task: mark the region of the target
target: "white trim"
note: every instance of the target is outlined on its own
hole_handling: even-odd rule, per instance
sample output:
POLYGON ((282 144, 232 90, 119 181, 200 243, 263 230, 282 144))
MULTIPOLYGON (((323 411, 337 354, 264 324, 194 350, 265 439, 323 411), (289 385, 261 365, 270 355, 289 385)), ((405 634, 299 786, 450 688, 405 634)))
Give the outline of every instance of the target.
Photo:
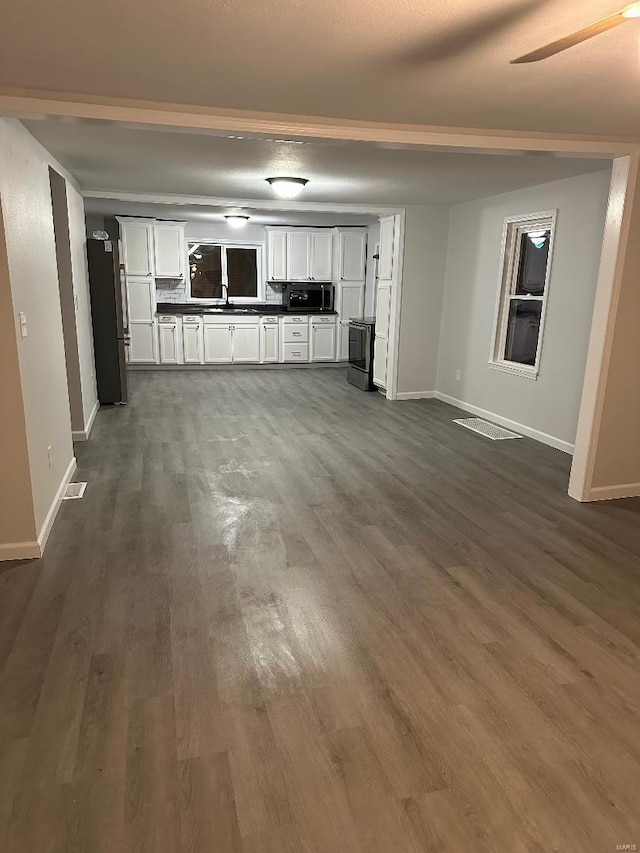
POLYGON ((539 371, 534 367, 529 368, 526 366, 515 363, 489 360, 488 365, 490 369, 523 377, 535 381, 539 375, 539 371))
POLYGON ((40 548, 40 556, 43 554, 50 534, 58 512, 62 502, 63 495, 77 468, 77 460, 73 456, 66 470, 46 517, 38 536, 38 544, 40 548))
POLYGON ((591 489, 588 498, 581 500, 593 501, 626 498, 631 498, 640 496, 640 483, 630 483, 626 484, 608 486, 596 487, 591 489))
POLYGON ((404 208, 400 213, 394 215, 394 231, 392 257, 391 297, 388 338, 386 384, 386 398, 390 400, 397 400, 397 390, 399 367, 399 355, 402 293, 404 270, 406 212, 404 208))
POLYGON ((395 399, 400 401, 405 400, 427 399, 431 399, 436 397, 436 391, 411 391, 409 392, 397 392, 395 399))
POLYGON ((88 441, 92 427, 100 407, 100 403, 97 399, 87 421, 84 430, 76 430, 72 431, 72 441, 88 441))
POLYGON ((489 411, 455 398, 443 393, 436 391, 434 395, 437 399, 463 410, 487 419, 507 428, 566 453, 572 455, 574 447, 571 443, 489 411))
POLYGON ((0 545, 0 562, 5 561, 14 560, 33 559, 41 556, 40 544, 36 541, 27 542, 9 543, 0 545))

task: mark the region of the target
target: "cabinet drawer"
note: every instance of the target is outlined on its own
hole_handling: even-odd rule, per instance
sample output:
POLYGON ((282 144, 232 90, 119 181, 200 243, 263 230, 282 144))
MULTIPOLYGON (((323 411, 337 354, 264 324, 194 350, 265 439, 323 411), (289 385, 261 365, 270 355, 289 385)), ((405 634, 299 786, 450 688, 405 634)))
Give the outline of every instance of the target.
POLYGON ((183 325, 201 325, 203 319, 199 316, 192 316, 186 315, 188 316, 183 316, 183 325))
POLYGON ((303 325, 298 326, 287 323, 283 324, 283 339, 284 343, 308 343, 309 339, 309 329, 308 325, 302 326, 303 325))
POLYGON ((285 342, 283 345, 283 358, 284 362, 308 362, 309 348, 308 343, 291 343, 285 342))
POLYGON ((312 315, 311 321, 313 325, 334 325, 336 321, 336 315, 323 316, 319 315, 312 315))
POLYGON ((285 323, 308 324, 308 315, 289 315, 287 314, 284 319, 285 323))
POLYGON ((161 324, 176 324, 178 319, 177 316, 163 315, 158 315, 158 322, 161 324))
POLYGON ((275 317, 262 317, 261 320, 262 325, 277 325, 279 321, 277 316, 273 316, 275 317))

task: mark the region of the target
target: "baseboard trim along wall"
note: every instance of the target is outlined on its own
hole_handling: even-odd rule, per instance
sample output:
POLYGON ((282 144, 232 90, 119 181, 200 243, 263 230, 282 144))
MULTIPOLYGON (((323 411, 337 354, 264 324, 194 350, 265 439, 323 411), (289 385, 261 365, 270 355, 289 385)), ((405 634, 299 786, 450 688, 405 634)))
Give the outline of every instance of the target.
POLYGON ((640 497, 640 483, 631 483, 609 486, 595 487, 590 490, 588 501, 594 501, 627 498, 640 497))
POLYGON ((73 456, 66 470, 38 536, 38 544, 41 552, 36 556, 41 556, 44 552, 49 536, 62 502, 63 495, 77 468, 77 460, 73 456))
POLYGON ((9 543, 0 545, 0 561, 31 559, 40 557, 41 553, 40 544, 36 541, 27 542, 9 543))
POLYGON ((89 417, 84 430, 72 431, 72 441, 85 441, 89 439, 90 433, 94 423, 95 419, 100 407, 100 403, 97 399, 94 407, 89 417))
POLYGON ((514 421, 440 392, 435 392, 435 397, 440 400, 467 412, 477 415, 509 429, 571 455, 573 454, 574 445, 566 441, 514 421))
POLYGON ((427 399, 431 399, 436 397, 436 391, 412 391, 410 392, 397 392, 396 396, 396 400, 408 400, 427 399))

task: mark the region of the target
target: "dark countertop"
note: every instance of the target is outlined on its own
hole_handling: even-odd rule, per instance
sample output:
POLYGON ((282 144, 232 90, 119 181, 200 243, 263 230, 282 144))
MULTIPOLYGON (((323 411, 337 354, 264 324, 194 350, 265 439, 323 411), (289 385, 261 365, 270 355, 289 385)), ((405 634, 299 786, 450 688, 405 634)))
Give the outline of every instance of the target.
POLYGON ((169 315, 187 314, 192 315, 245 314, 263 315, 308 314, 336 315, 338 311, 330 310, 309 312, 295 311, 289 311, 282 305, 270 303, 262 304, 239 305, 227 308, 195 303, 158 303, 156 307, 156 314, 169 315))

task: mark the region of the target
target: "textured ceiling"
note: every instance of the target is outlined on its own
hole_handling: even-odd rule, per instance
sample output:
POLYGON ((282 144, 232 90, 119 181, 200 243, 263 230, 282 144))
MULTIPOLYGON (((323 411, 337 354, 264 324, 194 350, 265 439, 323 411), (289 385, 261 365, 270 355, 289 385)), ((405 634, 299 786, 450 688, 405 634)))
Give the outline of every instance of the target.
POLYGON ((372 4, 371 0, 298 0, 286 3, 278 0, 115 0, 103 5, 79 0, 22 0, 4 4, 0 40, 0 86, 72 92, 239 109, 367 120, 640 137, 640 21, 632 21, 553 58, 536 64, 511 66, 509 60, 590 23, 621 8, 621 0, 392 0, 372 4))
POLYGON ((327 143, 315 140, 302 144, 246 138, 240 139, 201 134, 130 129, 106 122, 69 122, 50 119, 24 122, 37 139, 75 176, 84 189, 118 193, 150 193, 240 199, 273 200, 273 194, 264 178, 281 174, 305 177, 310 181, 300 200, 324 203, 399 205, 431 203, 452 203, 492 195, 608 167, 608 161, 560 157, 549 154, 511 154, 452 152, 377 146, 360 143, 327 143))

